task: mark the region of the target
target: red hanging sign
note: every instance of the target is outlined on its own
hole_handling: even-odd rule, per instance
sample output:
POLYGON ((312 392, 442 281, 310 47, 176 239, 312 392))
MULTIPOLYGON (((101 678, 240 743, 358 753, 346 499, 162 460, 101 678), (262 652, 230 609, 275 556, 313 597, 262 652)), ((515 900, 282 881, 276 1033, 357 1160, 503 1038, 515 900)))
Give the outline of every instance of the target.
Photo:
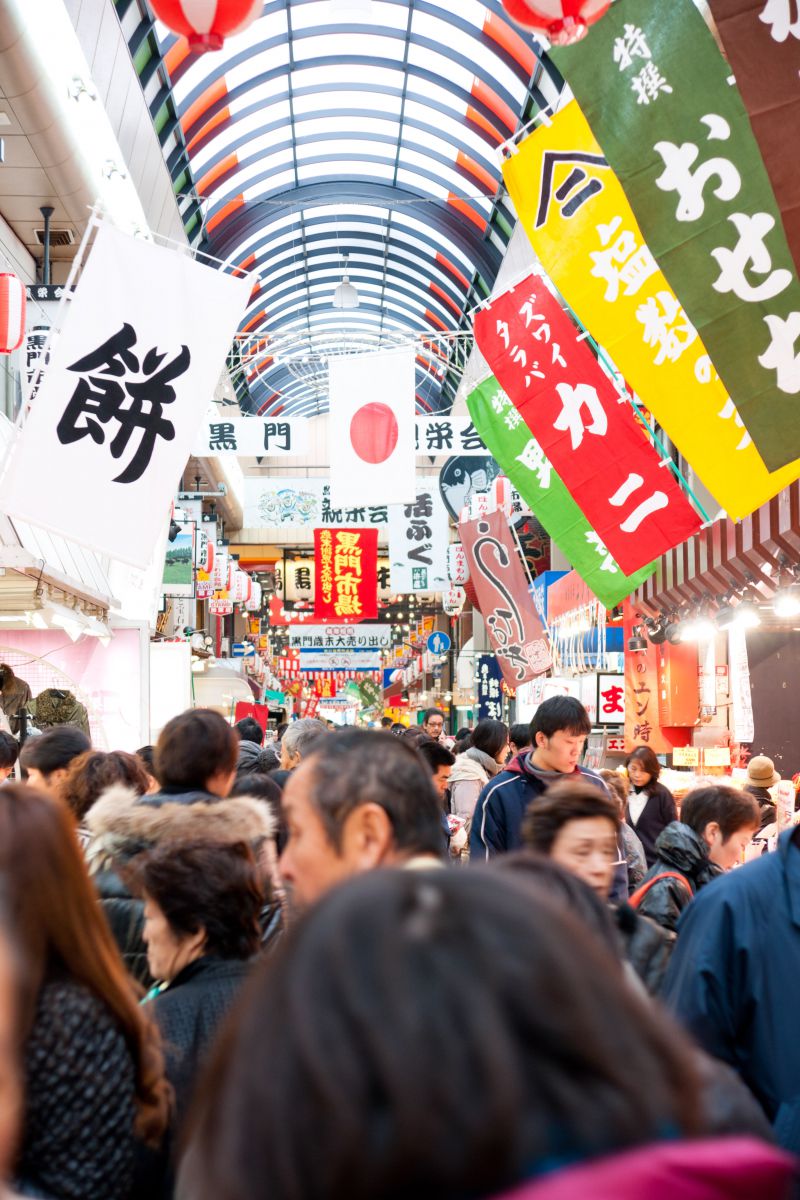
POLYGON ((330 623, 355 622, 377 618, 378 586, 377 566, 378 556, 378 529, 323 528, 314 530, 316 581, 314 615, 317 620, 330 623))
POLYGON ((548 670, 552 664, 550 650, 524 574, 518 552, 505 517, 497 511, 473 521, 462 522, 459 526, 460 537, 467 555, 471 582, 476 591, 491 643, 506 683, 513 689, 548 670))
POLYGON ((549 460, 593 528, 598 541, 629 575, 696 533, 702 522, 672 474, 644 435, 631 410, 585 344, 578 340, 578 331, 540 277, 530 276, 515 288, 509 290, 476 316, 474 328, 477 344, 515 408, 507 413, 506 422, 523 420, 533 435, 525 456, 530 470, 541 471, 541 463, 549 460))

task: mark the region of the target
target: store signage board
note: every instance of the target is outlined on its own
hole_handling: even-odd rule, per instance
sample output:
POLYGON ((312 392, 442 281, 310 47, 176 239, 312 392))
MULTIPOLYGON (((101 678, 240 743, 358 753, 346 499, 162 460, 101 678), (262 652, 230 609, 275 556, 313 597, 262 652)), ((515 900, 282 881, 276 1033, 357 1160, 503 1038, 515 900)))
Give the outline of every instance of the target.
POLYGON ((300 655, 300 668, 301 672, 316 671, 332 672, 339 671, 376 671, 382 669, 382 658, 380 652, 374 651, 311 651, 301 650, 300 655))
POLYGON ((418 480, 416 501, 412 504, 389 506, 389 551, 392 589, 398 593, 427 592, 444 592, 449 588, 448 565, 449 521, 436 479, 432 478, 424 483, 418 480))
POLYGON ((252 288, 252 276, 237 277, 208 267, 187 255, 120 232, 107 223, 101 223, 53 348, 37 396, 6 465, 0 488, 1 511, 143 569, 148 567, 201 420, 252 288), (47 487, 31 487, 33 478, 47 479, 47 487))
POLYGON ((612 674, 600 673, 597 677, 597 711, 596 722, 600 725, 625 725, 625 679, 623 674, 612 674))
POLYGON ((800 463, 770 473, 752 442, 703 344, 650 252, 620 182, 610 168, 576 100, 523 140, 503 165, 505 180, 534 250, 564 299, 691 465, 708 490, 732 518, 739 519, 767 501, 800 474, 800 463), (583 189, 579 206, 557 201, 545 184, 549 164, 555 190, 566 182, 578 156, 592 186, 583 189))
MULTIPOLYGON (((287 458, 306 456, 310 453, 311 437, 311 421, 305 418, 273 419, 253 417, 232 417, 228 419, 216 414, 205 419, 195 440, 192 452, 197 457, 217 457, 221 456, 287 458)), ((415 453, 417 457, 431 457, 443 454, 485 458, 488 450, 468 416, 418 418, 414 423, 415 453)))
POLYGON ((301 649, 348 650, 363 649, 389 649, 392 643, 392 629, 390 625, 375 625, 362 623, 358 625, 312 625, 301 628, 289 628, 289 645, 301 649))
POLYGON ((343 618, 351 618, 355 621, 374 619, 378 611, 377 558, 377 529, 362 529, 333 528, 314 530, 315 562, 315 589, 314 614, 319 622, 339 622, 343 618))
MULTIPOLYGON (((699 335, 766 467, 773 471, 800 457, 800 419, 797 344, 800 333, 800 288, 775 196, 738 88, 731 81, 731 69, 693 0, 626 0, 613 6, 587 39, 568 48, 553 48, 551 56, 571 87, 609 163, 621 181, 651 254, 663 270, 691 326, 699 335)), ((671 324, 674 313, 665 306, 652 314, 651 321, 671 324)), ((765 18, 789 7, 788 0, 763 5, 765 18)))

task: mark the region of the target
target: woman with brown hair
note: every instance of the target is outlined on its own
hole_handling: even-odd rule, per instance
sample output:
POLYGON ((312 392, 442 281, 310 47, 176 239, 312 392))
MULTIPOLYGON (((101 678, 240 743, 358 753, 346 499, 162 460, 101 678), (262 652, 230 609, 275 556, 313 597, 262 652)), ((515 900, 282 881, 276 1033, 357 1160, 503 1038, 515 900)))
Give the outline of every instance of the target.
POLYGON ((77 821, 79 841, 84 848, 92 837, 84 822, 85 815, 99 798, 110 788, 116 785, 122 785, 131 789, 138 795, 146 794, 150 781, 144 765, 137 756, 123 751, 106 752, 95 750, 89 750, 74 759, 70 764, 62 785, 62 795, 77 821))
POLYGON ((23 1195, 46 1196, 53 1200, 126 1200, 132 1187, 135 1140, 157 1145, 167 1124, 169 1095, 157 1033, 141 1010, 91 886, 65 805, 29 787, 10 785, 0 789, 0 868, 10 922, 26 968, 23 981, 25 1112, 16 1169, 17 1189, 23 1195))

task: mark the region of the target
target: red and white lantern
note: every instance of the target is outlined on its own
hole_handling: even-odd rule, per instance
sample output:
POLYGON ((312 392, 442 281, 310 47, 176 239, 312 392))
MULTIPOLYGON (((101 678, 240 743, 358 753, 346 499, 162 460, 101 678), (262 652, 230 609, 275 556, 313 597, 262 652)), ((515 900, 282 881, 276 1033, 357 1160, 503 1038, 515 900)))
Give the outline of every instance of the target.
POLYGON ((26 315, 26 299, 25 286, 17 276, 11 273, 0 273, 0 353, 8 354, 16 350, 21 344, 25 333, 26 315))
POLYGON ((460 616, 467 598, 466 593, 463 587, 454 587, 443 593, 442 602, 443 611, 450 616, 460 616))
POLYGON ((457 542, 448 546, 448 578, 452 585, 463 586, 469 578, 469 571, 466 554, 461 543, 457 542))
POLYGON ((469 520, 477 520, 484 516, 490 515, 495 509, 493 498, 489 492, 474 493, 470 498, 469 505, 469 520))
POLYGON ((513 505, 512 502, 512 488, 510 482, 507 477, 500 475, 493 481, 491 489, 492 504, 494 509, 502 512, 507 518, 511 517, 513 505))
POLYGON ((251 592, 250 596, 245 603, 245 607, 248 612, 256 612, 260 610, 262 605, 262 585, 257 581, 251 579, 251 592))
POLYGON ((501 0, 506 12, 516 23, 536 33, 544 34, 552 45, 568 45, 582 39, 588 31, 589 26, 600 20, 610 8, 612 0, 501 0))
POLYGON ((246 603, 250 597, 252 589, 252 582, 249 575, 235 567, 231 566, 229 570, 229 589, 233 603, 246 603))
POLYGON ((202 52, 221 49, 226 38, 245 30, 262 12, 264 0, 149 0, 157 18, 175 33, 186 37, 192 50, 202 52))

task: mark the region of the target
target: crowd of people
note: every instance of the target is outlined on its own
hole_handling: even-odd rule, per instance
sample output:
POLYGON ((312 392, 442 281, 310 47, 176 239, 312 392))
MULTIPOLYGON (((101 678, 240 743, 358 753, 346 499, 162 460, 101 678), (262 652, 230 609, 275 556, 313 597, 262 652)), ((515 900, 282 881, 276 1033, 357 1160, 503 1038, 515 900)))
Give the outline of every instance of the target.
POLYGON ((743 852, 769 819, 771 763, 758 755, 748 791, 712 782, 676 802, 660 780, 659 759, 645 746, 629 755, 625 772, 594 772, 579 765, 590 723, 578 700, 557 696, 541 704, 529 726, 484 719, 445 745, 443 712, 428 709, 418 726, 331 730, 314 718, 293 721, 269 745, 254 719, 232 726, 213 710, 193 709, 168 722, 155 745, 132 753, 94 750, 83 732, 66 726, 27 740, 19 759, 0 737, 0 767, 9 777, 0 789, 0 1165, 12 1195, 63 1200, 380 1200, 408 1197, 547 1200, 787 1198, 795 1194, 800 1137, 800 1054, 789 1024, 800 965, 800 836, 789 828, 770 852, 742 866, 743 852))

